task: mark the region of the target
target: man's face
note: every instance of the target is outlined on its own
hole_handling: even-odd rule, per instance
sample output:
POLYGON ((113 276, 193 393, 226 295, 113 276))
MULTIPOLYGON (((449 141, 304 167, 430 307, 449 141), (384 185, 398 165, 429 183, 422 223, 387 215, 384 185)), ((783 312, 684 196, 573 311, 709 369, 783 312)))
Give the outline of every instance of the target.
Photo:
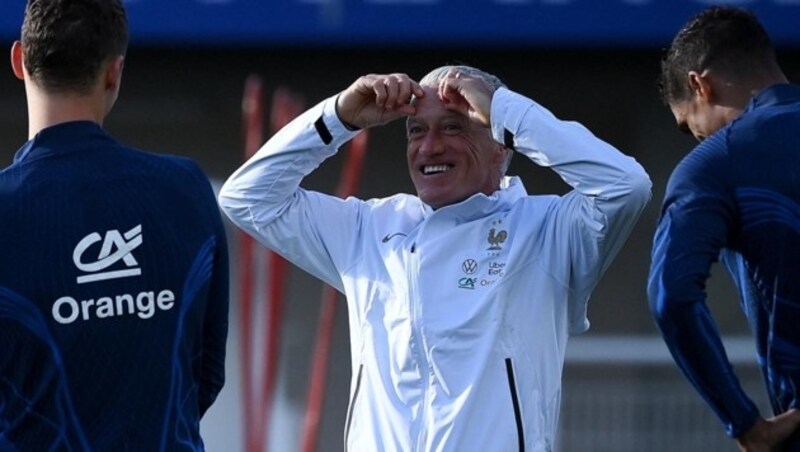
POLYGON ((465 116, 447 109, 439 98, 435 88, 424 86, 425 96, 414 100, 417 113, 407 119, 407 160, 412 181, 421 200, 435 209, 459 202, 479 192, 489 195, 499 187, 500 171, 506 150, 492 138, 490 130, 471 121, 465 116))
POLYGON ((691 99, 670 104, 670 108, 676 120, 678 127, 682 132, 693 135, 697 140, 702 141, 707 138, 730 122, 728 115, 729 111, 721 106, 709 103, 698 95, 694 95, 691 99))

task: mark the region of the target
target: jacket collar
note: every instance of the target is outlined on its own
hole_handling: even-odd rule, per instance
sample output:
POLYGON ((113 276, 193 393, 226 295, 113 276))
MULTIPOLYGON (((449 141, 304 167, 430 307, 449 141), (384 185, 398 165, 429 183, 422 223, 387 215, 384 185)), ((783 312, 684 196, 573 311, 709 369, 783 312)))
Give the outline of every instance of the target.
POLYGON ((61 154, 91 147, 99 142, 114 141, 102 128, 99 124, 91 121, 72 121, 51 126, 41 130, 31 139, 24 144, 16 153, 14 157, 14 163, 49 155, 61 154))
POLYGON ((482 193, 477 193, 463 201, 434 210, 428 204, 421 203, 423 218, 427 219, 432 216, 453 218, 461 222, 481 218, 498 211, 507 209, 518 200, 528 195, 526 190, 520 178, 516 176, 506 176, 501 181, 500 188, 489 196, 482 193))
POLYGON ((763 90, 751 99, 744 112, 749 112, 758 108, 794 102, 800 102, 800 86, 791 84, 775 84, 763 90))

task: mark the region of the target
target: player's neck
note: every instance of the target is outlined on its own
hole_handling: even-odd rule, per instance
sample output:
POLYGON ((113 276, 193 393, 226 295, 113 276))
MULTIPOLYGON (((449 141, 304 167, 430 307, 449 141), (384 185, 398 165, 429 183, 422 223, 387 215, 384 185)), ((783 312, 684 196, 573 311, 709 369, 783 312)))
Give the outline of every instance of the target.
POLYGON ((750 87, 748 95, 744 103, 745 105, 754 97, 764 90, 772 86, 779 84, 785 84, 790 82, 788 80, 781 70, 777 69, 777 70, 769 72, 761 77, 756 79, 750 87))
POLYGON ((27 89, 27 96, 29 127, 28 138, 31 139, 43 129, 62 123, 76 121, 91 121, 102 125, 106 112, 106 103, 102 96, 92 94, 82 95, 74 93, 61 93, 57 94, 45 93, 38 89, 27 89))

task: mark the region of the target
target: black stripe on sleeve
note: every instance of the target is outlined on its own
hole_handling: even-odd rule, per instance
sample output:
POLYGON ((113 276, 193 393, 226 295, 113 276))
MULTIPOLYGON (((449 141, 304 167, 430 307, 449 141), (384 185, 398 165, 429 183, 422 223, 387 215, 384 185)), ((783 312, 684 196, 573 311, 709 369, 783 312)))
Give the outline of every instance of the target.
POLYGON ((514 150, 515 150, 514 143, 514 134, 507 129, 504 129, 504 146, 509 149, 514 150))
POLYGON ((321 116, 314 124, 317 131, 324 144, 328 145, 332 142, 333 138, 329 130, 324 122, 321 116))

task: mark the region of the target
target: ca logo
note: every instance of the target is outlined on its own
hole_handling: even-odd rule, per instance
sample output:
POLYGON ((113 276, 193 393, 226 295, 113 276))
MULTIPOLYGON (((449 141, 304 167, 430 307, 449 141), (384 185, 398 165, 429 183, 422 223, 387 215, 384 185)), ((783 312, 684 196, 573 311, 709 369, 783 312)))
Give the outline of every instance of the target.
POLYGON ((77 284, 141 275, 141 271, 135 258, 131 253, 135 249, 142 244, 142 225, 138 225, 121 235, 118 230, 108 230, 103 239, 98 232, 93 232, 82 239, 74 249, 73 258, 76 267, 87 274, 77 277, 77 284), (83 258, 85 253, 96 243, 102 240, 102 244, 96 260, 86 263, 83 258), (105 271, 121 260, 127 268, 105 271))
POLYGON ((464 278, 460 278, 458 281, 458 287, 462 289, 466 289, 473 290, 475 289, 475 283, 477 282, 477 278, 473 278, 465 277, 464 278))

